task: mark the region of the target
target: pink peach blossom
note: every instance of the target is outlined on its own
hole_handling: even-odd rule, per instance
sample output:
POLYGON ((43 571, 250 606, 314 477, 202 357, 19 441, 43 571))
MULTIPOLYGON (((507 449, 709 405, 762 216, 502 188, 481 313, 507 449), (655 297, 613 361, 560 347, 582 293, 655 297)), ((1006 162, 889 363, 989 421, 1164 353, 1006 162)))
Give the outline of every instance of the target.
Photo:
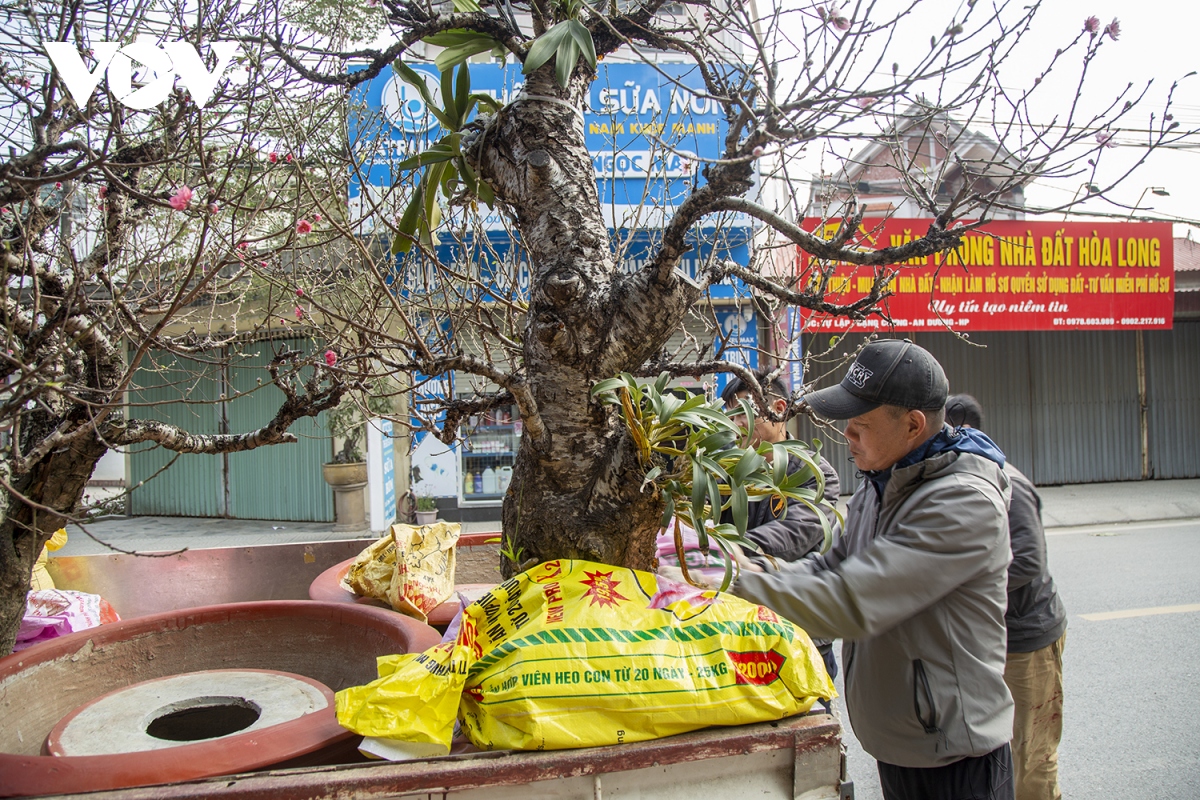
POLYGON ((304 296, 304 292, 302 288, 297 288, 296 291, 296 296, 298 297, 302 297, 304 296))
POLYGON ((294 310, 295 317, 299 320, 303 319, 304 314, 304 310, 300 306, 296 306, 294 310))
POLYGON ((320 213, 314 215, 313 219, 314 223, 318 223, 322 221, 323 217, 320 213))
POLYGON ((216 214, 219 210, 219 203, 213 202, 208 205, 208 209, 211 214, 216 214))
POLYGON ((303 235, 310 233, 313 229, 312 225, 308 220, 302 219, 296 223, 296 234, 303 235))
POLYGON ((169 203, 173 209, 181 211, 186 210, 194 193, 192 189, 183 184, 169 200, 169 203))
POLYGON ((336 364, 337 360, 337 354, 331 350, 327 350, 324 355, 325 363, 326 361, 327 366, 332 367, 336 364))

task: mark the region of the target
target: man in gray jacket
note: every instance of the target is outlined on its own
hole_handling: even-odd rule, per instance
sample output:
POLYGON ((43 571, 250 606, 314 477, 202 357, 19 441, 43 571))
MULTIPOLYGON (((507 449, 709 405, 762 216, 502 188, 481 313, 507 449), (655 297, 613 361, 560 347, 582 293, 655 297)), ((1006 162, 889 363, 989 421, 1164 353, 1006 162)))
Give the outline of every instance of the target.
POLYGON ((853 728, 864 749, 878 760, 882 789, 887 800, 1012 800, 1013 794, 1011 751, 1013 702, 1004 681, 1006 572, 1010 559, 1007 512, 1010 487, 1002 470, 1004 455, 980 431, 955 431, 943 425, 948 386, 942 367, 928 352, 908 341, 882 340, 864 346, 841 384, 806 395, 805 401, 820 417, 845 420, 851 455, 866 478, 849 504, 843 536, 831 550, 773 573, 744 570, 730 591, 794 621, 814 637, 843 638, 846 701, 853 728))
MULTIPOLYGON (((1008 462, 1004 468, 1012 483, 1009 523, 1013 559, 1008 571, 1007 646, 1008 650, 1004 678, 1014 698, 1015 710, 1012 746, 1017 800, 1062 800, 1057 771, 1063 709, 1063 655, 1067 623, 1065 608, 1048 569, 1046 542, 1041 517, 1041 500, 1030 480, 1008 462)), ((972 395, 959 394, 947 400, 947 422, 953 426, 983 429, 983 409, 972 395)))

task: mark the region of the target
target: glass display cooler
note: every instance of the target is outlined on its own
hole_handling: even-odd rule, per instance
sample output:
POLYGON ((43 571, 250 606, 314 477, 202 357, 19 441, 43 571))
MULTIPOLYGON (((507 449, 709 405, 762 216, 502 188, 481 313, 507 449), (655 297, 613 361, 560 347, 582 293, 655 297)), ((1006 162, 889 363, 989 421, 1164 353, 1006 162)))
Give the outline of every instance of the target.
POLYGON ((513 467, 522 429, 516 405, 500 407, 469 418, 463 443, 459 448, 461 463, 460 505, 499 505, 512 480, 513 467))

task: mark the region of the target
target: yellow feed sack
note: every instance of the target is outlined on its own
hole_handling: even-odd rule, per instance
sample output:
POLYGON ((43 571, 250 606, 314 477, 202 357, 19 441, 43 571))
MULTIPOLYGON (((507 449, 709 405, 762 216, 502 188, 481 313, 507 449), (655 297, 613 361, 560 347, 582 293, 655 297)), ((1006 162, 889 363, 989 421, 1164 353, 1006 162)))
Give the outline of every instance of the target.
POLYGON ((455 546, 460 534, 460 524, 438 522, 430 525, 418 526, 394 524, 388 533, 365 549, 350 567, 343 581, 345 587, 356 594, 385 601, 396 610, 425 622, 430 611, 451 596, 454 588, 455 546))
POLYGON ((807 711, 817 699, 837 696, 819 655, 806 633, 767 609, 726 594, 682 586, 648 573, 583 561, 547 561, 508 580, 464 610, 457 638, 419 654, 380 657, 378 681, 336 693, 340 724, 362 735, 450 745, 456 715, 473 744, 484 749, 561 749, 647 740, 706 727, 774 720, 807 711))
POLYGON ((48 552, 60 550, 67 543, 67 533, 65 528, 61 528, 52 535, 43 548, 35 562, 31 576, 31 591, 56 589, 53 579, 48 570, 48 552))

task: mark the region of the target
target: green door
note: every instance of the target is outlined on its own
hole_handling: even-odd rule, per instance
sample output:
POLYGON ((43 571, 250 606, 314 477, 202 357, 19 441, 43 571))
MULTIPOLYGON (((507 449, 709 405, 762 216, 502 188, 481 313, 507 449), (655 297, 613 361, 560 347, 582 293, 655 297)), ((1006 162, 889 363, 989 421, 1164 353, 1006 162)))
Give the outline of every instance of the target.
MULTIPOLYGON (((274 445, 227 455, 229 516, 234 518, 303 521, 334 521, 333 490, 323 481, 321 467, 332 457, 332 441, 325 429, 325 412, 315 418, 307 417, 297 421, 288 430, 300 439, 295 443, 274 445)), ((268 424, 284 400, 284 394, 270 381, 267 366, 277 352, 287 349, 312 350, 311 343, 293 340, 245 344, 239 357, 232 361, 228 374, 232 400, 227 403, 228 427, 231 432, 246 432, 268 424)))
MULTIPOLYGON (((129 457, 131 482, 130 513, 137 515, 225 516, 224 481, 222 455, 178 454, 151 443, 142 443, 130 448, 129 457)), ((196 434, 215 434, 220 432, 220 370, 213 364, 180 357, 164 351, 150 351, 143 359, 136 374, 135 385, 129 392, 129 418, 148 419, 171 424, 196 434)))
MULTIPOLYGON (((244 452, 221 455, 177 455, 156 445, 144 444, 131 449, 129 456, 133 490, 130 499, 130 513, 137 515, 161 515, 328 522, 334 519, 332 490, 322 481, 321 466, 332 456, 332 441, 325 429, 325 413, 316 418, 303 418, 288 429, 300 439, 295 443, 266 446, 244 452)), ((130 391, 130 417, 164 421, 196 434, 247 433, 268 424, 284 400, 282 392, 271 383, 267 367, 276 352, 286 349, 311 350, 312 344, 299 339, 240 344, 235 348, 214 352, 210 359, 182 359, 158 350, 148 353, 137 373, 137 386, 130 391)))

